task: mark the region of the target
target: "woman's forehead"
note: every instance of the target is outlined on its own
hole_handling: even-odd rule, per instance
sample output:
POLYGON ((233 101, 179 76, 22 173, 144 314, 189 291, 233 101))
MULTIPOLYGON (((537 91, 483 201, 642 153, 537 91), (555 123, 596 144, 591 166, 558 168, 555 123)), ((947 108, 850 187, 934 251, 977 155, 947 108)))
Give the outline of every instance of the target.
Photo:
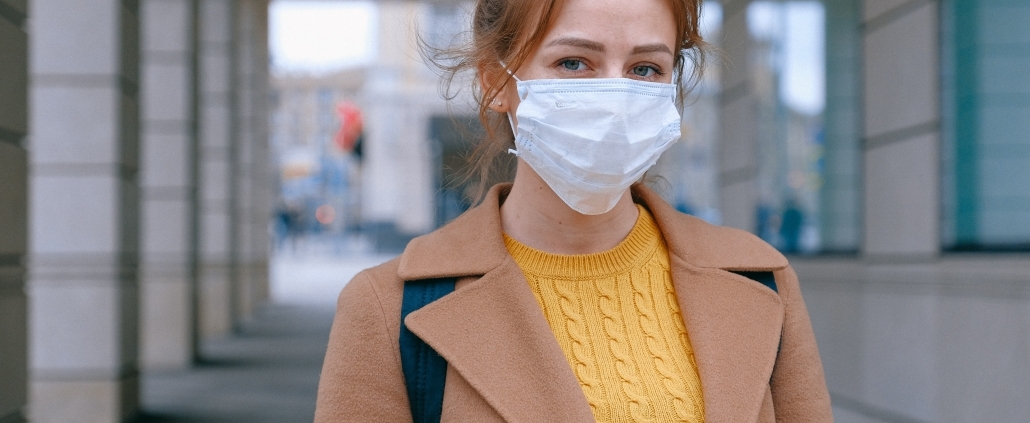
POLYGON ((666 45, 669 51, 674 51, 676 40, 676 23, 667 0, 565 0, 560 2, 560 7, 543 35, 539 48, 555 43, 562 44, 561 40, 576 40, 582 46, 606 49, 626 48, 631 49, 641 45, 653 46, 657 44, 666 45))

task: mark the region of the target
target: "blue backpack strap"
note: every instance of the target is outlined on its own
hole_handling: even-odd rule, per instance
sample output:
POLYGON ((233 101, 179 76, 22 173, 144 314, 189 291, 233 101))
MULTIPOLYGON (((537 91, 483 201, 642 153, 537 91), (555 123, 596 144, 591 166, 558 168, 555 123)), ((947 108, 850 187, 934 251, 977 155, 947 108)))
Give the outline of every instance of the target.
POLYGON ((421 339, 411 332, 404 323, 404 319, 412 312, 454 291, 456 278, 440 278, 405 282, 401 311, 401 323, 399 341, 402 368, 414 423, 440 423, 447 366, 446 360, 421 339))
POLYGON ((776 292, 778 292, 773 272, 769 271, 731 271, 731 272, 755 281, 758 282, 776 292))

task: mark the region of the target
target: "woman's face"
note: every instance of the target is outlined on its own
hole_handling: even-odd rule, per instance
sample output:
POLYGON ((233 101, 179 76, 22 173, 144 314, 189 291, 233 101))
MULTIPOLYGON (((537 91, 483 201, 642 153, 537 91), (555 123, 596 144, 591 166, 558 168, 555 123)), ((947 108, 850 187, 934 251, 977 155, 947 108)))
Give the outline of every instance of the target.
MULTIPOLYGON (((627 78, 645 81, 671 83, 675 59, 676 26, 667 0, 566 0, 553 25, 548 30, 539 46, 514 73, 520 80, 572 78, 627 78)), ((490 105, 495 111, 515 114, 519 100, 513 83, 509 83, 505 88, 500 104, 490 105)))

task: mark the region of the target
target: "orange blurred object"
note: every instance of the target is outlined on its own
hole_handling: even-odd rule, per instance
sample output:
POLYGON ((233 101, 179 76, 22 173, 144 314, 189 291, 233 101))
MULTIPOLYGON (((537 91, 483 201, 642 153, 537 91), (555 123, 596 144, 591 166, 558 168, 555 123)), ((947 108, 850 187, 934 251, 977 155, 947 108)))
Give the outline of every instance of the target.
POLYGON ((322 224, 327 226, 333 223, 335 219, 336 215, 335 209, 329 205, 322 205, 316 209, 315 216, 317 221, 322 224))
POLYGON ((328 225, 332 224, 335 219, 336 221, 336 210, 331 206, 327 204, 324 204, 315 209, 315 220, 318 220, 318 223, 328 225))
POLYGON ((335 136, 334 140, 338 148, 345 152, 349 152, 353 150, 358 139, 362 133, 363 125, 363 121, 361 112, 357 105, 351 102, 344 101, 338 104, 336 110, 341 122, 341 127, 335 136))

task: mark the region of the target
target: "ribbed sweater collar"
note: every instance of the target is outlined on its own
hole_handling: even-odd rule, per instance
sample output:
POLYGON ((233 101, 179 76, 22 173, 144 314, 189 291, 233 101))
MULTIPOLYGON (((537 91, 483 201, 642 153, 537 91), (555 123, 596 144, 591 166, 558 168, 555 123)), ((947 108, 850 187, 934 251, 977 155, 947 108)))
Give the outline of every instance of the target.
POLYGON ((551 254, 529 247, 504 234, 504 241, 508 250, 523 272, 548 277, 564 279, 593 279, 627 272, 640 266, 651 257, 662 241, 661 233, 653 217, 644 207, 637 205, 639 212, 636 223, 626 238, 610 250, 594 254, 572 255, 551 254))

